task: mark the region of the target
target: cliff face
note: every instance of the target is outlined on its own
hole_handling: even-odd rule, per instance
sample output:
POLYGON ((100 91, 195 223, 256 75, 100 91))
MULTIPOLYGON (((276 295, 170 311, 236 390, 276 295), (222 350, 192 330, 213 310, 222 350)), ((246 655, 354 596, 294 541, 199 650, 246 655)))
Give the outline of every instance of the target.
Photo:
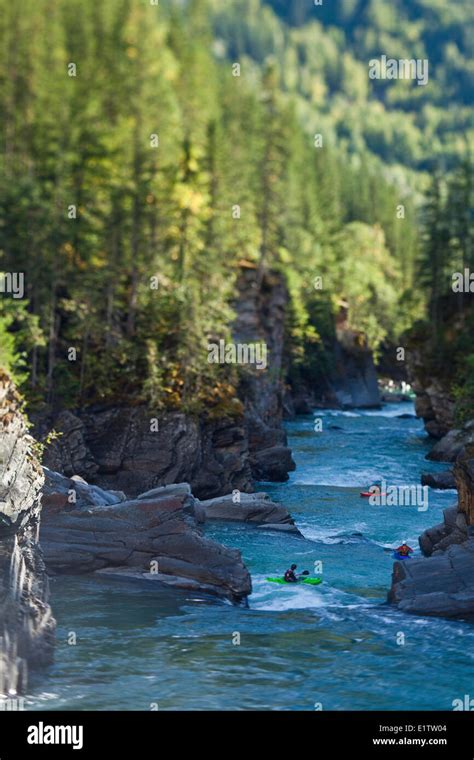
MULTIPOLYGON (((474 443, 474 419, 470 419, 466 414, 466 422, 461 426, 455 427, 455 401, 451 392, 451 387, 454 381, 453 372, 454 358, 446 359, 444 368, 432 360, 433 342, 432 336, 420 328, 420 333, 411 335, 408 341, 407 360, 407 372, 408 378, 416 395, 415 408, 417 416, 423 419, 426 432, 431 436, 439 439, 427 456, 429 460, 454 462, 466 452, 474 443)), ((456 319, 452 319, 451 341, 464 327, 457 323, 456 319)), ((450 342, 446 335, 444 340, 450 342)))
POLYGON ((337 332, 337 341, 334 347, 335 368, 331 381, 332 391, 339 406, 346 408, 371 408, 380 406, 380 396, 378 387, 377 376, 372 354, 366 343, 365 339, 356 332, 341 327, 337 332))
POLYGON ((41 508, 40 491, 43 481, 43 474, 34 452, 34 441, 28 434, 25 420, 21 413, 20 400, 9 378, 1 371, 0 376, 0 601, 0 694, 13 694, 26 690, 28 669, 49 663, 53 656, 55 623, 49 603, 48 581, 41 551, 37 541, 41 508))
POLYGON ((158 486, 187 481, 198 498, 208 498, 237 489, 245 492, 253 489, 246 433, 243 423, 226 418, 216 421, 205 421, 177 413, 167 413, 156 416, 144 407, 112 407, 103 409, 80 411, 76 413, 64 412, 54 419, 43 421, 43 433, 51 427, 63 434, 46 449, 44 460, 46 466, 67 476, 77 475, 93 481, 104 488, 123 490, 131 497, 158 486))
MULTIPOLYGON (((423 418, 427 433, 439 439, 427 457, 432 460, 455 462, 453 471, 442 474, 442 482, 447 477, 447 485, 452 487, 452 474, 458 493, 458 504, 444 511, 443 522, 425 531, 418 541, 425 558, 395 563, 388 600, 402 610, 410 613, 474 619, 474 420, 469 421, 461 428, 455 429, 455 403, 450 393, 454 362, 454 357, 443 366, 436 362, 436 346, 428 328, 421 328, 410 336, 407 356, 408 376, 416 395, 416 413, 423 418)), ((464 329, 464 316, 457 313, 447 317, 446 346, 464 329)))
POLYGON ((461 428, 449 430, 435 445, 427 456, 427 459, 438 461, 454 462, 465 455, 465 453, 474 445, 474 420, 470 420, 461 428))
POLYGON ((266 272, 261 279, 256 269, 249 266, 242 269, 237 285, 238 295, 235 305, 237 316, 234 327, 234 342, 248 344, 260 342, 267 344, 267 369, 243 369, 239 395, 245 406, 244 422, 248 443, 252 475, 255 480, 283 481, 288 479, 288 472, 295 469, 285 432, 282 427, 284 386, 284 359, 283 355, 285 316, 289 296, 284 279, 278 272, 266 272))
POLYGON ((458 510, 465 518, 466 523, 468 527, 474 526, 474 453, 472 450, 465 453, 465 455, 458 458, 454 468, 454 473, 458 495, 458 510))
POLYGON ((448 386, 448 381, 440 377, 433 377, 432 371, 427 371, 426 366, 427 362, 426 349, 425 345, 418 345, 412 342, 407 352, 407 372, 409 380, 416 395, 415 406, 417 416, 423 419, 426 431, 430 435, 436 438, 443 438, 454 426, 454 400, 451 395, 448 386))
POLYGON ((318 355, 309 358, 309 365, 313 369, 304 369, 298 379, 293 379, 292 397, 287 401, 288 415, 296 413, 310 414, 314 408, 377 408, 382 404, 378 386, 378 379, 372 353, 364 333, 351 328, 348 303, 340 301, 339 310, 334 319, 330 316, 331 328, 326 325, 326 334, 322 341, 323 348, 318 347, 318 355))
POLYGON ((279 274, 266 273, 260 283, 255 268, 242 269, 236 304, 235 342, 250 343, 264 342, 267 346, 267 368, 243 367, 239 394, 245 406, 244 418, 211 420, 192 417, 179 413, 155 414, 145 407, 105 407, 63 412, 54 417, 37 419, 35 433, 42 439, 51 428, 62 434, 45 450, 44 461, 46 466, 67 476, 78 475, 105 488, 123 490, 131 497, 158 486, 187 481, 198 498, 206 499, 237 491, 252 492, 254 480, 286 480, 294 465, 282 425, 283 391, 282 372, 285 311, 289 297, 283 279, 279 274))

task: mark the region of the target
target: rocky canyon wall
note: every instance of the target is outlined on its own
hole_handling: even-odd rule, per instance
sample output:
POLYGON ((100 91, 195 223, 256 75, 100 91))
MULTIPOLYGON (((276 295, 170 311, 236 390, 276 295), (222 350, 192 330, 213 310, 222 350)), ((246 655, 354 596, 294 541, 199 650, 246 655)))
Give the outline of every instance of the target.
POLYGON ((53 659, 55 623, 49 603, 48 580, 41 550, 38 541, 41 506, 40 492, 43 482, 43 473, 36 456, 34 439, 28 434, 26 422, 21 412, 21 400, 5 372, 0 372, 0 694, 13 695, 26 690, 29 669, 50 663, 53 659))

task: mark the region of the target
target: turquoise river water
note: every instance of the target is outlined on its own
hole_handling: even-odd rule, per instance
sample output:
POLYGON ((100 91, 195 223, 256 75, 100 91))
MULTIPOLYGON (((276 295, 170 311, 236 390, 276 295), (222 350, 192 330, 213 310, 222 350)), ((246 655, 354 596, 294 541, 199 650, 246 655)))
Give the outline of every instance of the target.
POLYGON ((444 469, 423 459, 430 448, 419 419, 397 416, 414 412, 411 403, 386 405, 383 410, 362 412, 320 411, 324 432, 315 432, 313 417, 301 417, 286 426, 297 467, 287 484, 261 484, 264 489, 289 508, 305 538, 270 532, 237 524, 209 524, 205 534, 240 550, 254 580, 248 610, 184 591, 144 590, 138 585, 88 578, 59 577, 52 580, 52 605, 58 624, 56 663, 47 673, 31 682, 26 709, 163 710, 315 710, 429 710, 452 709, 452 701, 473 690, 474 627, 468 623, 404 615, 385 604, 393 564, 390 549, 406 539, 419 553, 417 537, 424 529, 440 521, 443 508, 455 503, 456 492, 431 491, 427 512, 412 506, 375 507, 359 497, 359 491, 379 479, 395 485, 418 485, 421 471, 444 469), (315 562, 322 562, 323 584, 317 588, 268 584, 266 575, 280 575, 294 560, 300 569, 313 570, 315 562), (76 633, 76 645, 67 643, 70 632, 76 633))

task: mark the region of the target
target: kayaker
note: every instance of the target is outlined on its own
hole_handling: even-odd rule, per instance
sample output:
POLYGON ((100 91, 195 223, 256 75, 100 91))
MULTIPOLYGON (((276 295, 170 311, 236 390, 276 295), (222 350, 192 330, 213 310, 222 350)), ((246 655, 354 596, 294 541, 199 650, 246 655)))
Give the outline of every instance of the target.
POLYGON ((295 571, 297 569, 297 565, 296 564, 292 564, 290 569, 289 569, 285 572, 284 577, 285 582, 290 583, 296 583, 298 580, 295 571))
POLYGON ((410 547, 408 545, 405 541, 404 543, 395 550, 398 555, 403 556, 409 556, 410 553, 413 553, 414 550, 410 547))

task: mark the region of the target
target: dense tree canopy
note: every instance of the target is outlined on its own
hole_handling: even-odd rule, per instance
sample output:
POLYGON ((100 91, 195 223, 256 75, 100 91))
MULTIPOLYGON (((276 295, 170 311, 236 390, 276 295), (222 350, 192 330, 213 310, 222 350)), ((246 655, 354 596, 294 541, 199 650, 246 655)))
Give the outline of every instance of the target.
POLYGON ((474 21, 471 0, 458 0, 454 3, 437 0, 347 0, 317 4, 310 0, 212 0, 215 11, 214 24, 216 33, 230 56, 236 58, 246 57, 258 66, 269 56, 273 56, 281 67, 284 91, 298 96, 300 109, 308 130, 323 131, 356 154, 366 149, 392 167, 403 166, 419 172, 431 171, 442 160, 444 168, 454 168, 469 139, 473 142, 472 95, 474 88, 474 63, 471 55, 474 21), (427 86, 418 86, 414 81, 367 78, 368 62, 382 55, 398 59, 427 59, 429 64, 429 81, 427 86))
MULTIPOLYGON (((396 338, 420 314, 425 296, 417 286, 419 184, 411 178, 440 149, 452 154, 452 126, 461 124, 464 105, 456 94, 444 128, 432 94, 423 103, 405 100, 403 119, 399 115, 400 100, 388 92, 369 97, 367 72, 352 51, 364 25, 348 22, 349 47, 340 29, 291 17, 302 25, 291 29, 261 0, 161 2, 157 5, 136 0, 49 0, 17 4, 2 0, 0 64, 1 143, 0 184, 0 270, 26 273, 26 301, 0 299, 0 361, 17 369, 23 379, 27 367, 29 398, 75 405, 110 399, 148 401, 158 406, 196 410, 216 406, 231 412, 237 380, 235 369, 207 363, 207 341, 231 335, 236 278, 242 261, 284 272, 292 295, 290 354, 304 364, 307 347, 320 342, 340 298, 348 300, 353 327, 365 331, 375 349, 383 340, 396 338), (323 276, 324 293, 315 294, 314 277, 323 276)), ((452 183, 450 251, 460 253, 466 239, 461 197, 468 181, 460 173, 452 183)), ((388 20, 367 3, 368 34, 388 20)), ((344 4, 349 18, 356 19, 355 3, 344 4)), ((455 47, 461 57, 461 37, 455 47)), ((369 37, 362 49, 371 50, 369 37)))

